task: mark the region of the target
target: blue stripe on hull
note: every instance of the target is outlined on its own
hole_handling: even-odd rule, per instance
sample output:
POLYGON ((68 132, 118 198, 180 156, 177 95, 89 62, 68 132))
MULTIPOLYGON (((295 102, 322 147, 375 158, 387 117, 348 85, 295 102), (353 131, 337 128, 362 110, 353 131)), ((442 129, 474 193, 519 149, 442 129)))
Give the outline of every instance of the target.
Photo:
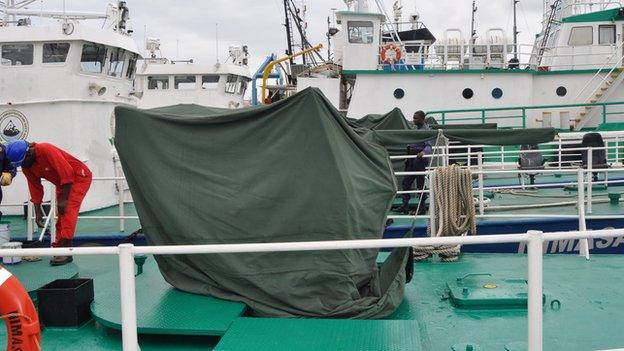
MULTIPOLYGON (((551 220, 528 220, 506 221, 495 221, 478 224, 477 229, 478 235, 515 234, 524 233, 530 230, 540 230, 544 232, 571 231, 578 230, 578 220, 572 219, 555 219, 551 220)), ((467 245, 462 247, 462 252, 493 253, 526 253, 526 248, 524 244, 494 244, 490 245, 467 245)), ((608 239, 596 239, 590 243, 590 252, 598 254, 624 254, 624 237, 608 239)), ((547 246, 547 253, 559 253, 574 254, 578 253, 579 241, 565 240, 563 241, 549 242, 544 246, 547 246)), ((598 230, 608 228, 624 228, 624 219, 607 219, 603 220, 587 220, 588 229, 598 230)), ((393 225, 385 229, 384 238, 402 238, 411 227, 404 225, 393 225)), ((426 227, 421 225, 415 228, 414 237, 426 237, 426 227)))

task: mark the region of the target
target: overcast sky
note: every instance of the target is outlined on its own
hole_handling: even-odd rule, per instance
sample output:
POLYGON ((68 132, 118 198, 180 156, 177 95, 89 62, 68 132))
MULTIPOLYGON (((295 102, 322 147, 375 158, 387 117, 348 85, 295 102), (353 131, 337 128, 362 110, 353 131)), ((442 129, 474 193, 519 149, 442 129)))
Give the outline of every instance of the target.
MULTIPOLYGON (((216 59, 216 24, 219 29, 219 56, 221 60, 227 59, 227 46, 239 44, 248 45, 252 57, 250 64, 253 71, 269 53, 283 54, 286 46, 282 0, 127 0, 135 33, 134 37, 140 48, 144 49, 144 28, 147 28, 147 37, 160 38, 164 57, 181 59, 192 58, 201 63, 213 63, 216 59)), ((401 0, 404 20, 417 8, 423 22, 440 39, 446 28, 461 28, 467 36, 470 30, 471 0, 401 0)), ((478 11, 476 16, 478 33, 484 33, 489 28, 498 27, 506 29, 511 37, 513 18, 513 0, 477 0, 478 11)), ((340 10, 347 9, 342 0, 307 0, 308 37, 311 43, 326 43, 327 19, 332 13, 332 8, 340 10)), ((542 0, 521 0, 518 9, 518 24, 520 32, 520 43, 533 44, 533 37, 540 29, 542 0)), ((65 0, 67 10, 103 12, 110 1, 94 0, 65 0)), ((32 4, 31 8, 62 9, 63 0, 48 0, 32 4)), ((385 7, 390 14, 393 0, 384 0, 385 7)), ((375 3, 371 0, 371 9, 375 3)))

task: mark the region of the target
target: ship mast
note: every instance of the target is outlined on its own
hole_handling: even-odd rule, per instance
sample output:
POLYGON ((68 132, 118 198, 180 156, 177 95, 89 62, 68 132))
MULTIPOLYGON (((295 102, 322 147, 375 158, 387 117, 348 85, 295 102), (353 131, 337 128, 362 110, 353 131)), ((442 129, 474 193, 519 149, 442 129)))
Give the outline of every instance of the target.
MULTIPOLYGON (((287 56, 291 56, 293 52, 292 47, 293 43, 292 42, 292 34, 290 24, 290 18, 288 10, 288 0, 283 0, 284 12, 285 20, 285 24, 287 39, 287 49, 286 54, 287 56)), ((295 63, 292 57, 289 60, 291 65, 295 63)))
POLYGON ((476 42, 475 17, 476 13, 478 9, 476 5, 476 0, 472 0, 472 7, 471 26, 471 37, 470 41, 472 46, 474 46, 476 42))
POLYGON ((513 41, 514 59, 516 63, 518 59, 518 34, 519 34, 517 26, 517 4, 518 4, 520 0, 513 0, 513 22, 514 20, 513 29, 513 41))

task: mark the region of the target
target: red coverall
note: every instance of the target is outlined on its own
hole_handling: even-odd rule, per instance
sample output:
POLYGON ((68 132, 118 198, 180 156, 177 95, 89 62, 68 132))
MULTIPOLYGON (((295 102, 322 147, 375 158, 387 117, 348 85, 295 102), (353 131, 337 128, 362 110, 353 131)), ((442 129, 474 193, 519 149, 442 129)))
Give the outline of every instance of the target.
POLYGON ((62 199, 63 185, 72 184, 64 214, 58 214, 58 220, 56 224, 56 245, 60 239, 72 240, 74 235, 81 203, 90 187, 92 179, 92 173, 86 165, 68 153, 51 144, 45 143, 33 143, 35 154, 35 163, 29 168, 23 168, 23 173, 27 179, 32 203, 37 206, 41 204, 44 192, 41 179, 46 179, 55 185, 57 200, 62 199))

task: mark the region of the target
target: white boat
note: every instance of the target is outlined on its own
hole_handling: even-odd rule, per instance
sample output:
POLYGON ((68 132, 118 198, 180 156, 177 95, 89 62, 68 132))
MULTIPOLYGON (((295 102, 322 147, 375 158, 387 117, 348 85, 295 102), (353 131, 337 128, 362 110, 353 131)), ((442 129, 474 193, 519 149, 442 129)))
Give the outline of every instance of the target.
MULTIPOLYGON (((20 1, 8 0, 1 9, 0 18, 0 141, 4 143, 18 139, 52 142, 86 162, 96 176, 115 176, 112 148, 112 109, 118 105, 136 105, 133 88, 133 82, 137 61, 140 57, 139 50, 131 36, 132 30, 128 29, 129 11, 124 1, 108 7, 105 13, 30 10, 26 7, 36 1, 20 1), (41 25, 31 25, 31 17, 46 18, 41 25), (104 21, 97 26, 91 26, 85 21, 90 19, 104 21)), ((89 210, 110 205, 116 202, 114 182, 94 182, 82 210, 89 210)), ((26 188, 24 178, 19 176, 14 185, 6 192, 4 203, 21 204, 25 200, 26 188)))
MULTIPOLYGON (((376 7, 370 6, 366 0, 346 1, 349 10, 335 12, 336 24, 327 33, 331 37, 332 63, 340 67, 333 77, 308 75, 297 77, 298 90, 311 86, 319 87, 333 103, 350 117, 358 118, 371 113, 385 113, 398 106, 407 116, 417 110, 434 111, 471 110, 473 116, 478 113, 477 109, 518 107, 544 105, 598 104, 624 101, 624 92, 622 68, 624 60, 624 9, 621 2, 611 0, 584 2, 573 0, 544 0, 543 28, 531 45, 518 44, 501 28, 491 28, 481 33, 467 35, 459 29, 450 29, 439 35, 433 35, 420 20, 418 13, 411 14, 408 22, 403 23, 401 10, 395 7, 394 20, 390 19, 380 0, 375 1, 376 7)), ((608 122, 623 122, 624 116, 616 111, 605 113, 600 106, 568 106, 555 115, 543 116, 539 109, 522 112, 522 127, 552 126, 558 128, 580 128, 596 127, 608 117, 608 122)), ((518 120, 499 118, 493 121, 502 126, 519 126, 518 120)), ((453 116, 449 113, 445 122, 453 124, 453 116)), ((466 118, 466 114, 454 113, 455 118, 466 118)))
POLYGON ((229 48, 229 60, 225 63, 217 63, 212 65, 195 63, 192 59, 175 61, 157 57, 156 53, 159 52, 160 41, 156 39, 148 39, 146 45, 151 54, 151 58, 146 58, 140 66, 136 78, 136 88, 141 97, 138 103, 139 108, 153 108, 181 104, 193 104, 210 107, 225 108, 237 108, 245 106, 244 97, 251 78, 248 63, 248 52, 246 46, 233 46, 229 48))

